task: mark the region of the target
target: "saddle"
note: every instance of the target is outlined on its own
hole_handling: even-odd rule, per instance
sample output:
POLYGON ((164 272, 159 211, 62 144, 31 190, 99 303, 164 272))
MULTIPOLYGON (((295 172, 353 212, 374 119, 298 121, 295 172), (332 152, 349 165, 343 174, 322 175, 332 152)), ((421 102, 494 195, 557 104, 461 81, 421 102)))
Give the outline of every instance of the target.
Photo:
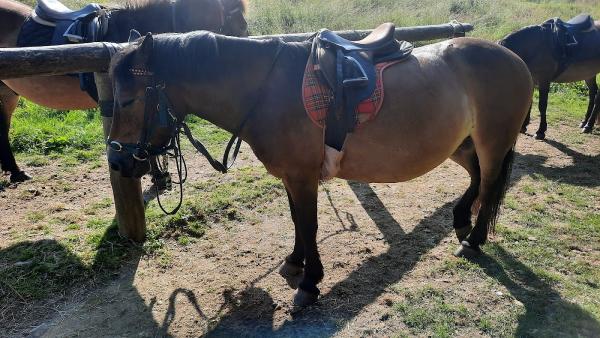
POLYGON ((576 57, 580 42, 590 33, 596 31, 593 18, 588 14, 581 14, 565 22, 558 18, 553 18, 546 21, 541 26, 549 30, 553 36, 555 47, 555 57, 559 63, 559 68, 555 77, 558 77, 568 66, 569 62, 572 62, 576 57))
POLYGON ((363 101, 371 97, 376 89, 377 79, 376 64, 405 59, 412 53, 413 47, 410 43, 397 41, 394 36, 395 26, 391 23, 385 23, 376 28, 371 34, 359 41, 352 41, 345 39, 326 29, 321 30, 316 36, 313 41, 309 62, 312 62, 319 77, 332 91, 331 103, 326 117, 325 142, 327 151, 337 152, 334 161, 339 165, 342 155, 342 150, 347 134, 353 132, 357 124, 357 107, 363 101))
POLYGON ((70 9, 63 4, 58 0, 39 0, 30 17, 38 24, 54 28, 54 32, 51 43, 53 45, 59 44, 93 42, 101 40, 106 33, 108 28, 108 12, 101 5, 92 3, 76 11, 70 9))

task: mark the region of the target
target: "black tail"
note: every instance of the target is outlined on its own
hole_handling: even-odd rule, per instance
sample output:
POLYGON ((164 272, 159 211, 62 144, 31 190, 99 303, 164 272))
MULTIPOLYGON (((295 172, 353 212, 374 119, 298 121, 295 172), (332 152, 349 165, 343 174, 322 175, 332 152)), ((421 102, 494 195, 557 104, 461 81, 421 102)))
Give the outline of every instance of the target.
POLYGON ((490 207, 489 212, 489 216, 487 228, 489 233, 495 233, 495 228, 499 214, 500 207, 501 207, 507 190, 509 186, 511 173, 515 155, 514 148, 511 148, 505 157, 502 166, 500 173, 492 187, 488 202, 490 207))

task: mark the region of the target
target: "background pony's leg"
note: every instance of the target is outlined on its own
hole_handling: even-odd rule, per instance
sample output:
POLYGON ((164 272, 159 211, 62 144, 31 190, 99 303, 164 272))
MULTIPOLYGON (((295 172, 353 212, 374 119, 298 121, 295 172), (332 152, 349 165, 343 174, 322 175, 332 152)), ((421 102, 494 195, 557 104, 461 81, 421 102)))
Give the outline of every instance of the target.
POLYGON ((521 129, 521 133, 525 134, 527 130, 528 125, 530 124, 530 120, 531 116, 532 105, 530 105, 528 113, 524 122, 521 129))
POLYGON ((22 182, 32 178, 25 172, 20 170, 17 164, 10 146, 9 133, 12 115, 17 106, 18 102, 19 96, 15 93, 2 82, 0 82, 0 162, 2 171, 9 172, 11 173, 10 182, 22 182))
POLYGON ((317 301, 320 292, 317 285, 322 279, 324 275, 323 268, 318 251, 316 238, 318 229, 317 214, 318 172, 312 177, 306 177, 288 178, 284 181, 289 190, 293 204, 296 223, 301 240, 304 245, 305 263, 304 276, 294 297, 294 304, 300 306, 307 306, 317 301))
POLYGON ((585 81, 586 84, 589 90, 589 102, 587 111, 585 117, 582 121, 580 125, 580 128, 584 128, 588 122, 592 114, 595 104, 598 88, 596 80, 596 79, 595 75, 594 77, 585 81))
POLYGON ((479 194, 480 178, 480 170, 477 155, 471 138, 469 136, 450 158, 467 170, 471 178, 470 186, 454 208, 453 213, 454 218, 453 225, 457 237, 460 243, 467 238, 472 229, 471 219, 473 203, 479 194))
POLYGON ((304 251, 304 246, 299 229, 299 225, 297 219, 293 200, 289 191, 286 186, 287 194, 292 218, 295 230, 295 240, 293 252, 286 258, 279 270, 280 275, 285 278, 289 286, 294 289, 297 289, 300 282, 303 277, 305 256, 304 251))
MULTIPOLYGON (((593 130, 596 122, 600 117, 599 113, 600 109, 600 93, 597 93, 594 98, 594 102, 593 109, 590 115, 586 117, 585 126, 584 124, 582 132, 586 133, 591 133, 593 130)), ((595 77, 594 79, 594 84, 595 82, 595 77)))
POLYGON ((539 128, 536 134, 535 138, 539 140, 545 139, 545 134, 547 130, 547 121, 546 117, 548 101, 548 97, 550 88, 550 83, 546 83, 544 84, 540 84, 539 89, 539 106, 538 104, 540 115, 540 121, 539 128))

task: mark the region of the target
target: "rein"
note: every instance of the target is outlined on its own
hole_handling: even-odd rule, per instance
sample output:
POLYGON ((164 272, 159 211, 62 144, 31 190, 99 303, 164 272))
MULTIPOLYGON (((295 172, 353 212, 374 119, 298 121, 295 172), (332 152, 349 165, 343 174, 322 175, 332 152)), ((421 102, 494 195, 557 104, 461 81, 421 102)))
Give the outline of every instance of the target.
POLYGON ((228 172, 235 162, 240 151, 242 140, 239 136, 248 121, 254 114, 262 99, 266 86, 278 60, 283 47, 281 41, 277 47, 271 66, 260 89, 257 100, 244 115, 243 119, 232 135, 225 149, 222 161, 216 160, 202 143, 193 136, 190 127, 182 120, 177 118, 173 111, 172 106, 165 92, 166 84, 156 82, 153 72, 146 68, 129 68, 130 75, 141 77, 150 77, 152 84, 146 88, 144 99, 144 117, 140 139, 137 143, 123 143, 113 140, 107 140, 107 144, 113 150, 118 152, 125 151, 130 154, 136 161, 143 162, 149 161, 151 156, 165 155, 175 160, 177 172, 178 181, 173 183, 179 185, 179 202, 173 210, 167 211, 163 206, 160 200, 160 194, 156 185, 157 202, 162 211, 168 215, 174 215, 181 208, 183 201, 183 185, 187 179, 188 173, 186 162, 181 149, 180 138, 181 134, 185 135, 196 150, 205 157, 211 166, 217 171, 224 174, 228 172), (150 140, 156 128, 155 124, 150 123, 157 117, 159 127, 172 129, 166 145, 157 147, 150 144, 150 140))

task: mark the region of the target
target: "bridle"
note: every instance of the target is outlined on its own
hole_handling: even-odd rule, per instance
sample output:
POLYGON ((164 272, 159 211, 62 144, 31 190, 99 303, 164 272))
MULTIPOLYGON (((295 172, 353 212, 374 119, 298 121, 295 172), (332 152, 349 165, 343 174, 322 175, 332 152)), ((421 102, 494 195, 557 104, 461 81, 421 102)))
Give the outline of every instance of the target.
POLYGON ((108 139, 107 144, 113 151, 129 153, 136 162, 147 162, 154 156, 164 155, 175 160, 178 179, 174 184, 179 185, 179 204, 171 211, 167 211, 162 205, 157 185, 155 184, 157 200, 160 208, 165 214, 173 215, 181 208, 183 197, 183 185, 187 179, 187 166, 181 150, 180 137, 182 133, 186 135, 191 143, 208 161, 214 169, 222 173, 227 173, 236 161, 241 145, 241 140, 235 133, 231 138, 226 147, 222 161, 215 160, 203 144, 194 138, 188 125, 182 120, 178 119, 166 94, 164 83, 157 83, 154 79, 154 73, 144 68, 132 68, 128 70, 131 75, 139 77, 151 77, 150 84, 146 87, 144 97, 144 116, 140 140, 136 143, 123 143, 108 139), (151 145, 150 140, 158 127, 170 130, 168 141, 165 145, 159 146, 151 145))
POLYGON ((172 211, 167 211, 163 206, 160 200, 160 194, 155 184, 157 201, 162 211, 168 215, 173 215, 181 208, 183 200, 183 185, 187 179, 187 166, 181 150, 180 137, 183 132, 195 149, 203 155, 214 169, 224 174, 233 166, 239 153, 242 141, 239 136, 248 121, 253 115, 263 96, 266 84, 276 64, 282 49, 283 44, 279 43, 269 71, 262 86, 259 90, 259 97, 246 113, 242 121, 232 135, 225 149, 222 161, 215 160, 204 145, 193 136, 189 127, 183 120, 178 118, 165 92, 166 87, 164 83, 156 81, 154 72, 146 68, 130 68, 129 73, 134 76, 151 78, 145 90, 144 99, 144 116, 141 135, 138 143, 122 143, 108 138, 107 144, 113 151, 129 153, 136 162, 148 162, 151 156, 166 155, 175 160, 177 172, 178 181, 173 183, 179 185, 179 203, 172 211), (158 120, 158 127, 170 129, 168 142, 162 146, 155 146, 149 143, 157 127, 152 123, 155 116, 158 120))

